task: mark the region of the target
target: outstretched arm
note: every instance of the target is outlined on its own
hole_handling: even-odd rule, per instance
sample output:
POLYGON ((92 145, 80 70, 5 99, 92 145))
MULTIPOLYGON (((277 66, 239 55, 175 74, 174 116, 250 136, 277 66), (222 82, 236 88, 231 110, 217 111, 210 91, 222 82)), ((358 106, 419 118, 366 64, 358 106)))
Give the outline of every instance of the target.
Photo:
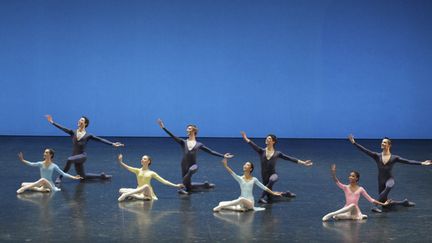
POLYGON ((179 138, 173 134, 167 129, 166 129, 162 120, 160 119, 158 119, 157 122, 160 127, 171 137, 177 142, 180 144, 182 144, 183 140, 179 138))
POLYGON ((152 177, 153 178, 157 180, 163 184, 174 187, 179 188, 184 188, 184 185, 182 184, 176 184, 172 183, 169 181, 165 179, 160 176, 155 172, 153 172, 152 177))
POLYGON ((70 129, 66 128, 54 122, 52 117, 53 116, 49 115, 44 116, 47 118, 48 122, 52 124, 56 127, 68 134, 72 136, 75 133, 70 129))
POLYGON ((223 165, 227 171, 231 174, 235 174, 231 168, 229 167, 227 163, 228 163, 228 159, 226 158, 225 157, 222 161, 223 165))
POLYGON ((67 177, 71 179, 79 180, 80 179, 84 179, 79 175, 73 176, 67 173, 66 173, 60 169, 57 165, 54 165, 54 169, 57 170, 55 171, 65 177, 67 177))
POLYGON ((136 168, 129 166, 123 162, 123 156, 124 155, 120 154, 118 156, 118 162, 120 165, 121 166, 129 171, 134 173, 136 172, 136 168))
POLYGON ((390 200, 388 200, 384 203, 381 202, 374 199, 368 194, 364 188, 363 189, 362 187, 360 192, 363 196, 364 197, 370 202, 374 204, 381 205, 381 206, 385 206, 389 204, 390 202, 390 200))
POLYGON ((24 156, 22 152, 19 152, 18 155, 20 161, 25 164, 31 166, 35 167, 38 166, 38 163, 31 162, 24 159, 24 156))
POLYGON ((279 157, 282 159, 294 162, 295 163, 301 164, 305 166, 312 166, 313 164, 314 163, 310 160, 308 160, 304 161, 287 155, 282 153, 281 154, 280 152, 279 157))
POLYGON ((422 162, 421 161, 411 160, 406 159, 398 156, 396 156, 396 162, 405 163, 403 164, 419 165, 423 165, 427 166, 431 165, 431 160, 427 160, 422 162))
POLYGON ((114 146, 115 147, 122 147, 125 145, 119 142, 112 142, 108 140, 97 136, 91 135, 90 138, 97 141, 110 145, 114 146))
POLYGON ((357 143, 356 142, 352 134, 351 133, 348 137, 349 141, 359 149, 366 154, 375 159, 379 156, 378 154, 374 152, 367 149, 361 145, 357 143))
POLYGON ((273 195, 274 196, 282 196, 282 192, 275 192, 270 189, 264 185, 257 179, 254 176, 254 184, 255 184, 263 190, 273 195))
POLYGON ((209 148, 203 145, 199 147, 201 148, 200 149, 206 152, 215 156, 216 156, 224 158, 229 158, 227 159, 234 157, 232 154, 228 153, 222 154, 213 150, 212 150, 209 148))

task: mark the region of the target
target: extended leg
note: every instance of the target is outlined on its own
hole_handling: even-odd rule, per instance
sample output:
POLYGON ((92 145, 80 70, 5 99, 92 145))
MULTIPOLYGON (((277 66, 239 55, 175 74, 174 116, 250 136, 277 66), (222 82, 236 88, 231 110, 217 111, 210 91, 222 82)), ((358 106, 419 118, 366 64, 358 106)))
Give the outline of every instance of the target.
POLYGON ((338 210, 333 212, 329 213, 322 218, 322 221, 327 221, 333 217, 336 219, 353 219, 352 215, 356 212, 352 211, 356 209, 354 204, 351 204, 338 210))
MULTIPOLYGON (((143 194, 143 198, 150 199, 151 199, 151 190, 149 186, 148 185, 144 185, 144 186, 137 188, 133 190, 128 190, 128 191, 123 193, 118 199, 118 201, 122 201, 126 199, 126 198, 135 194, 143 194)), ((140 198, 142 197, 137 197, 140 198)))
POLYGON ((31 189, 35 188, 35 190, 39 191, 40 188, 43 187, 47 188, 49 190, 45 190, 46 192, 53 191, 54 188, 52 186, 46 179, 42 178, 37 181, 33 183, 26 183, 19 189, 17 191, 18 194, 22 193, 27 190, 33 190, 31 189))
POLYGON ((222 209, 228 209, 238 211, 243 211, 253 209, 253 202, 245 198, 242 197, 238 198, 238 199, 230 201, 226 201, 220 202, 218 206, 212 210, 216 212, 219 211, 222 209))

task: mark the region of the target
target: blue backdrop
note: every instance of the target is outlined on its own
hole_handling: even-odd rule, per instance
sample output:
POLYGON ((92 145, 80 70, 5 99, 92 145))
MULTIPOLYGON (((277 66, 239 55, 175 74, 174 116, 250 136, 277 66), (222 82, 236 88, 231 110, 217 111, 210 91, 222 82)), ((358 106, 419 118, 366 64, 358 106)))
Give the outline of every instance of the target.
POLYGON ((183 135, 187 123, 196 123, 200 128, 200 135, 212 137, 237 137, 242 129, 250 136, 262 136, 271 132, 283 137, 306 138, 341 138, 352 132, 358 137, 371 138, 386 136, 397 138, 432 138, 430 99, 432 68, 432 1, 355 1, 339 0, 293 1, 209 0, 161 1, 74 1, 0 0, 0 29, 1 135, 64 135, 45 121, 44 114, 52 114, 56 122, 74 128, 80 115, 87 115, 91 121, 89 130, 101 136, 165 136, 154 121, 160 117, 175 134, 183 135))

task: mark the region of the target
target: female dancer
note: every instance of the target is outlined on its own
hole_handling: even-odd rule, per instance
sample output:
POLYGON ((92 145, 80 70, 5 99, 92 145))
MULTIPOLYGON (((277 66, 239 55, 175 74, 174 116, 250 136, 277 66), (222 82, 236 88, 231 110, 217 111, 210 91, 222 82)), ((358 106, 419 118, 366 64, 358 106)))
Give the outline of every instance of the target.
POLYGON ((124 163, 122 154, 118 154, 118 161, 120 165, 131 172, 136 174, 138 185, 136 189, 130 188, 121 188, 118 192, 122 195, 118 199, 118 201, 122 201, 129 197, 142 200, 156 200, 158 199, 154 193, 153 189, 150 183, 151 179, 153 178, 166 185, 179 188, 181 188, 184 186, 181 184, 174 184, 166 180, 161 177, 155 172, 150 170, 149 167, 152 161, 149 155, 144 155, 141 160, 142 168, 137 168, 131 167, 124 163))
MULTIPOLYGON (((76 172, 84 179, 108 179, 112 177, 103 173, 97 174, 89 173, 85 173, 84 167, 84 163, 87 159, 87 155, 85 149, 87 142, 91 139, 116 147, 125 146, 118 142, 114 143, 102 138, 98 137, 86 132, 86 128, 87 128, 89 124, 89 119, 83 115, 78 121, 78 128, 76 131, 68 129, 54 122, 51 115, 46 115, 48 122, 71 136, 72 136, 73 148, 72 156, 69 157, 65 166, 63 169, 64 172, 68 172, 72 164, 74 164, 76 172)), ((56 179, 56 183, 61 183, 62 174, 56 179)))
POLYGON ((225 158, 221 161, 226 169, 240 185, 241 193, 240 197, 238 199, 230 201, 224 201, 220 202, 218 206, 212 210, 216 212, 222 209, 227 209, 237 211, 243 211, 252 210, 260 211, 265 209, 261 208, 254 207, 253 186, 255 184, 263 190, 275 196, 280 196, 283 194, 280 192, 274 192, 265 186, 256 178, 251 175, 252 171, 253 173, 254 165, 250 162, 246 162, 243 166, 243 176, 239 176, 233 172, 231 168, 227 164, 227 158, 225 158))
POLYGON ((206 152, 215 156, 226 158, 231 158, 234 156, 229 153, 223 155, 217 152, 210 149, 200 142, 196 141, 196 136, 199 129, 194 125, 187 125, 187 131, 188 139, 184 140, 177 137, 165 128, 164 124, 161 119, 158 119, 158 123, 161 128, 178 143, 179 143, 183 150, 183 157, 181 163, 183 182, 185 186, 185 190, 179 190, 179 193, 187 195, 192 191, 193 187, 204 187, 210 185, 207 183, 203 183, 199 184, 195 182, 193 186, 191 180, 193 174, 197 172, 198 166, 196 162, 197 153, 200 149, 206 152))
POLYGON ((332 177, 338 187, 344 191, 345 195, 346 202, 343 208, 334 212, 329 213, 322 218, 322 221, 327 221, 331 218, 338 219, 344 219, 359 220, 366 219, 368 215, 363 215, 360 210, 358 206, 358 201, 360 197, 360 194, 367 199, 371 203, 383 205, 386 205, 390 202, 383 203, 371 198, 364 188, 358 185, 360 175, 357 171, 352 171, 349 176, 349 185, 345 185, 341 183, 336 176, 336 166, 334 163, 331 167, 331 171, 332 177))
MULTIPOLYGON (((400 163, 416 165, 431 165, 431 160, 427 160, 423 162, 412 160, 408 160, 400 157, 396 155, 391 154, 390 150, 391 146, 391 140, 386 137, 382 140, 381 145, 382 153, 373 152, 369 150, 357 143, 354 139, 353 134, 348 136, 349 141, 353 144, 363 152, 371 157, 376 162, 378 169, 378 186, 379 196, 378 201, 383 202, 387 201, 389 193, 393 187, 395 183, 392 173, 393 165, 398 162, 400 163)), ((390 205, 402 205, 408 207, 416 204, 407 200, 409 199, 405 199, 402 201, 397 201, 391 200, 390 205)), ((372 211, 381 213, 383 211, 381 209, 374 207, 372 211)))
POLYGON ((63 172, 56 164, 51 161, 54 157, 54 149, 46 148, 43 155, 44 161, 36 162, 35 163, 25 160, 22 152, 18 153, 19 160, 25 164, 34 167, 39 167, 40 169, 41 179, 35 182, 30 182, 32 183, 26 182, 22 183, 20 188, 17 191, 18 194, 22 193, 27 190, 42 192, 60 191, 60 189, 56 187, 52 180, 52 175, 54 170, 60 174, 69 178, 77 180, 82 179, 79 175, 73 176, 63 172))
MULTIPOLYGON (((275 170, 277 159, 279 158, 301 164, 305 166, 309 166, 314 165, 310 159, 305 161, 288 156, 279 151, 276 151, 274 147, 277 142, 276 136, 271 134, 267 136, 265 141, 266 147, 262 148, 258 146, 252 141, 247 137, 246 133, 242 131, 241 134, 244 140, 259 154, 261 163, 261 173, 263 182, 269 189, 273 189, 273 185, 277 182, 278 176, 275 170)), ((270 194, 264 191, 261 196, 259 202, 264 204, 272 202, 272 198, 270 194), (267 197, 267 199, 264 198, 267 197)), ((297 196, 289 191, 287 191, 282 193, 282 196, 287 197, 293 197, 297 196)))

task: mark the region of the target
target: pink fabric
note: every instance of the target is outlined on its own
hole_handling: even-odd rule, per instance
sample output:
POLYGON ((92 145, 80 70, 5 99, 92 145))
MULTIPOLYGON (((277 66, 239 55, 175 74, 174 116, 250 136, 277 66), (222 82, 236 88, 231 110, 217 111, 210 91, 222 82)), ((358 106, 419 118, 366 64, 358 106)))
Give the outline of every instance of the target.
POLYGON ((347 206, 351 204, 354 204, 357 210, 357 215, 360 216, 362 215, 359 207, 358 206, 358 202, 360 197, 360 193, 364 197, 370 202, 372 203, 375 201, 374 200, 366 191, 363 187, 359 187, 355 192, 353 192, 349 189, 349 185, 345 185, 337 181, 336 183, 338 187, 342 189, 344 192, 346 201, 345 206, 347 206))

